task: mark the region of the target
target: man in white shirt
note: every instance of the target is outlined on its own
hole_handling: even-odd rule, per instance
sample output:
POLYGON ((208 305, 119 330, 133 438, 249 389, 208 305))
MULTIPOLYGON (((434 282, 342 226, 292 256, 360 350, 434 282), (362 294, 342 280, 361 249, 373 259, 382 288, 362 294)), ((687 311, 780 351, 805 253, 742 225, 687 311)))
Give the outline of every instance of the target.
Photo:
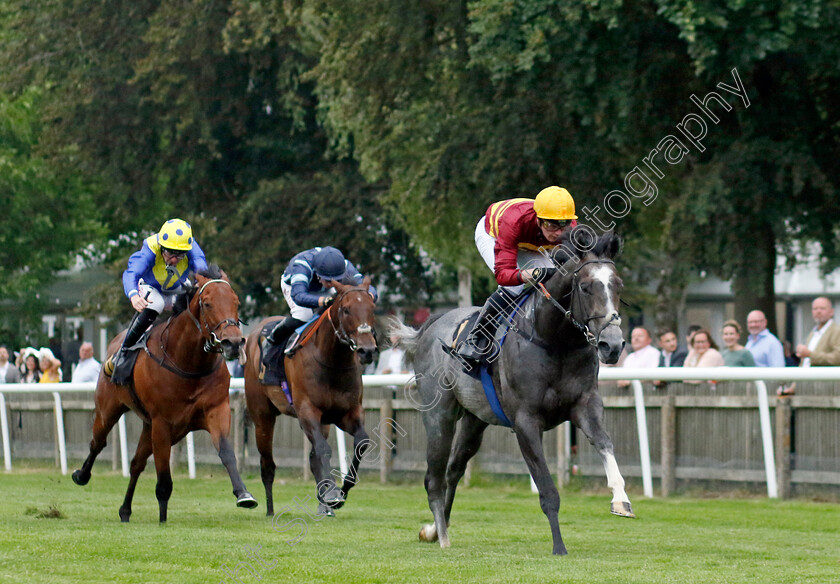
POLYGON ((9 362, 9 353, 7 347, 0 345, 0 383, 20 383, 21 379, 21 375, 20 372, 14 364, 9 362))
POLYGON ((840 366, 840 328, 833 321, 834 309, 830 300, 825 297, 817 297, 812 304, 812 315, 816 324, 809 335, 805 344, 799 344, 796 348, 796 354, 803 361, 799 364, 803 367, 818 366, 840 366))
MULTIPOLYGON (((648 330, 643 327, 635 327, 631 333, 631 345, 634 351, 628 355, 621 367, 628 368, 657 368, 659 365, 660 351, 651 345, 652 339, 648 330)), ((630 385, 630 381, 626 380, 619 380, 618 385, 623 387, 630 385)))
POLYGON ((390 338, 393 347, 381 352, 375 371, 376 374, 392 374, 409 373, 405 360, 405 350, 395 344, 400 338, 393 334, 390 338))
POLYGON ((91 382, 97 381, 101 365, 93 356, 94 351, 91 342, 83 342, 79 349, 79 361, 73 372, 72 378, 72 382, 76 383, 91 382))

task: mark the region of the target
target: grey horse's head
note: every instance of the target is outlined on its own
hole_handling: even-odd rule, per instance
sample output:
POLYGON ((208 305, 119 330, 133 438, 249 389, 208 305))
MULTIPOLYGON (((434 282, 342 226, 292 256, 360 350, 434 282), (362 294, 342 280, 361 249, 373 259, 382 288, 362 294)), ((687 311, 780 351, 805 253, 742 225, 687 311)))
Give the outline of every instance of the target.
POLYGON ((575 228, 560 249, 566 249, 564 270, 571 275, 569 308, 576 321, 585 325, 593 336, 593 342, 598 352, 599 359, 606 364, 616 364, 626 343, 620 328, 621 320, 619 315, 620 299, 623 283, 617 271, 613 261, 620 251, 621 241, 617 235, 610 231, 595 239, 579 228, 575 228))

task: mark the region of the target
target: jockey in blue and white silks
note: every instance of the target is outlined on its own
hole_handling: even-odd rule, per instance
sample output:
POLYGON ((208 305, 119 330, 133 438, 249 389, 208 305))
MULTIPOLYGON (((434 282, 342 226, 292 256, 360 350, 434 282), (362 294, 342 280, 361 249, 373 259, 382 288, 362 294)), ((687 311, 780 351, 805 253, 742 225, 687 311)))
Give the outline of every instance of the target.
MULTIPOLYGON (((309 249, 296 254, 289 263, 284 271, 281 282, 281 290, 290 309, 290 316, 280 323, 267 335, 263 348, 263 358, 267 356, 270 345, 279 345, 286 342, 293 331, 313 317, 316 309, 328 306, 333 301, 333 295, 328 287, 329 280, 335 280, 346 284, 353 282, 361 286, 364 278, 354 265, 344 258, 340 250, 328 246, 309 249)), ((374 286, 370 286, 368 290, 375 301, 378 295, 374 286)))
MULTIPOLYGON (((172 308, 176 295, 183 291, 189 275, 208 268, 204 252, 193 238, 191 226, 184 220, 175 218, 165 222, 158 233, 147 238, 140 249, 130 257, 122 278, 124 292, 137 313, 129 326, 120 349, 114 356, 112 381, 119 384, 125 382, 117 369, 129 348, 135 345, 145 331, 164 310, 172 308)), ((106 372, 113 367, 106 367, 106 372)))

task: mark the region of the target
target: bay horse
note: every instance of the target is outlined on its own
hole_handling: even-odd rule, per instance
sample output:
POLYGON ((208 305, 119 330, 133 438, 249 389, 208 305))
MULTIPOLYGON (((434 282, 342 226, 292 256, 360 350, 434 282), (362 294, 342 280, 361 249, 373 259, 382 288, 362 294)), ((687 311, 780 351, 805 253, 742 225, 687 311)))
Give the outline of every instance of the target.
POLYGON ((334 516, 333 510, 342 507, 349 491, 355 484, 361 458, 370 443, 364 425, 362 374, 364 366, 371 363, 377 350, 374 328, 375 303, 368 291, 371 279, 365 278, 361 285, 345 285, 335 281, 329 283, 337 292, 336 299, 304 335, 308 337, 291 356, 284 355, 285 369, 293 404, 289 402, 280 386, 262 384, 259 378, 260 356, 260 332, 266 324, 282 317, 271 317, 263 320, 249 336, 246 343, 245 390, 247 406, 255 425, 256 446, 260 454, 261 477, 266 493, 267 516, 273 516, 273 483, 276 467, 273 457, 273 440, 276 417, 281 414, 296 417, 312 447, 309 458, 311 470, 316 482, 320 514, 334 516), (331 423, 354 437, 354 451, 348 474, 339 490, 330 472, 331 447, 327 443, 331 423))
MULTIPOLYGON (((620 249, 620 239, 610 231, 596 240, 585 231, 574 237, 567 233, 552 255, 556 268, 547 268, 540 293, 535 292, 513 313, 512 325, 491 370, 503 418, 510 422, 522 454, 539 492, 540 507, 548 519, 552 535, 554 554, 567 554, 559 529, 558 516, 560 499, 547 465, 542 444, 543 433, 569 419, 582 430, 600 454, 613 495, 611 510, 616 515, 634 517, 614 455, 613 445, 603 425, 603 404, 597 390, 599 359, 611 365, 617 362, 624 345, 618 312, 622 282, 612 261, 620 249)), ((479 449, 487 425, 505 425, 489 403, 481 382, 463 371, 460 363, 439 345, 451 346, 454 331, 477 307, 454 310, 432 318, 418 331, 395 321, 390 332, 398 336, 415 366, 417 398, 412 398, 422 412, 427 435, 427 471, 424 482, 435 524, 422 527, 420 540, 438 541, 443 549, 450 546, 448 527, 457 484, 470 460, 479 449)))
MULTIPOLYGON (((126 385, 117 385, 101 370, 95 394, 95 414, 90 452, 82 467, 73 473, 72 478, 77 485, 86 485, 90 479, 93 463, 106 444, 106 436, 123 413, 132 410, 142 419, 143 427, 130 468, 130 481, 119 515, 123 522, 129 521, 133 496, 138 477, 145 468, 149 456, 153 454, 157 474, 156 495, 159 505, 159 520, 166 523, 168 502, 172 491, 170 468, 170 447, 195 430, 207 430, 230 477, 238 507, 256 508, 256 501, 246 488, 236 468, 236 459, 229 440, 231 418, 229 402, 230 375, 224 361, 239 357, 245 342, 238 319, 239 300, 226 275, 215 265, 195 275, 195 283, 189 294, 188 308, 153 327, 147 341, 146 349, 138 354, 132 377, 126 385)), ((111 355, 120 348, 125 330, 110 341, 108 351, 111 355)))

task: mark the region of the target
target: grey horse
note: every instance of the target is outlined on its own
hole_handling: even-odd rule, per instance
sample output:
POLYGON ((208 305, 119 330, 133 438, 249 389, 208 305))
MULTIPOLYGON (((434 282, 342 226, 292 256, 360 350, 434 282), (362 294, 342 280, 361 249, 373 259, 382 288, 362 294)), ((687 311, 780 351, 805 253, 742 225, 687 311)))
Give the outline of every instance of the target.
MULTIPOLYGON (((546 462, 542 444, 543 433, 569 419, 581 429, 598 451, 606 471, 608 485, 612 490, 611 512, 619 516, 634 517, 614 455, 613 444, 603 425, 603 404, 597 390, 599 362, 616 363, 625 344, 620 326, 619 297, 623 285, 612 260, 620 250, 620 239, 610 231, 596 240, 592 237, 567 237, 551 254, 557 268, 547 268, 542 285, 514 312, 513 325, 493 364, 492 375, 503 417, 511 423, 523 456, 539 492, 540 507, 550 522, 554 554, 567 554, 559 529, 558 516, 560 499, 546 462), (589 245, 570 245, 571 240, 589 245)), ((448 527, 456 488, 469 460, 478 451, 487 425, 505 425, 490 405, 479 380, 463 371, 460 361, 440 345, 451 345, 454 331, 477 307, 453 310, 431 318, 419 331, 394 321, 390 333, 397 335, 416 371, 416 393, 406 390, 406 395, 422 413, 427 434, 427 469, 425 485, 435 523, 422 528, 419 539, 426 541, 438 540, 442 549, 450 546, 448 527)))

